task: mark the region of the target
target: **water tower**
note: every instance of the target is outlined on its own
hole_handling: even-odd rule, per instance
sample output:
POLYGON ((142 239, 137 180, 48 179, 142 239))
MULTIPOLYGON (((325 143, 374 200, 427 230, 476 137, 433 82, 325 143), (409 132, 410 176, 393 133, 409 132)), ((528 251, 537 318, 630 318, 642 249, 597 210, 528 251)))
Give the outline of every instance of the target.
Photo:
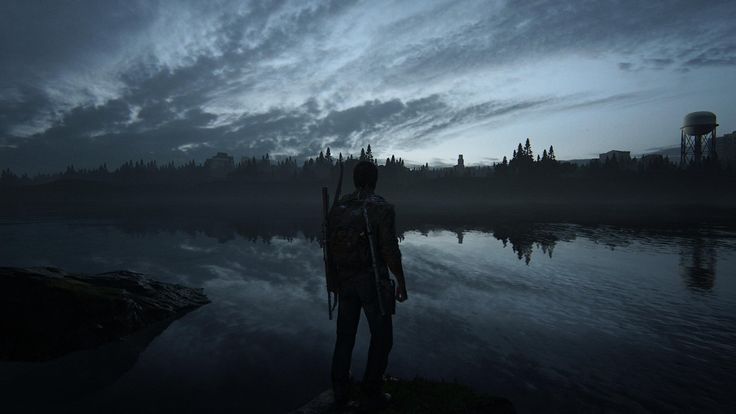
POLYGON ((680 164, 684 166, 693 163, 700 163, 704 157, 716 158, 716 127, 718 126, 715 114, 707 111, 691 112, 685 116, 681 130, 681 157, 680 164))

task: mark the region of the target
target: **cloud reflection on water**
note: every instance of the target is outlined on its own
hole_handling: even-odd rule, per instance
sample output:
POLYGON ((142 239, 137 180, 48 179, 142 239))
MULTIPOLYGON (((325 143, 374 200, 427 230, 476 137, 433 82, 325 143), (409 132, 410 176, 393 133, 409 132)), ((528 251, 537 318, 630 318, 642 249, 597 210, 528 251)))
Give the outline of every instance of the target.
MULTIPOLYGON (((734 354, 736 293, 733 233, 710 229, 693 232, 635 230, 558 225, 525 226, 477 231, 464 227, 445 230, 404 230, 401 244, 409 280, 410 300, 399 306, 390 372, 394 375, 457 379, 484 390, 512 398, 522 412, 552 407, 562 410, 584 410, 604 405, 624 411, 645 409, 663 412, 674 405, 714 410, 732 398, 724 385, 735 382, 727 357, 734 354), (709 282, 692 284, 705 268, 709 282)), ((204 232, 137 225, 134 232, 114 221, 81 226, 73 222, 45 222, 1 227, 0 232, 14 242, 0 253, 3 265, 54 265, 71 270, 95 272, 130 267, 166 281, 204 287, 213 303, 177 321, 153 341, 130 371, 88 404, 92 407, 115 405, 132 411, 155 401, 159 409, 192 412, 209 408, 185 397, 196 392, 197 401, 218 401, 214 411, 224 412, 256 406, 267 412, 288 410, 327 386, 334 325, 327 320, 321 254, 318 244, 308 235, 285 238, 234 231, 223 239, 204 232)), ((361 376, 367 342, 366 327, 363 323, 354 363, 354 374, 361 376)))

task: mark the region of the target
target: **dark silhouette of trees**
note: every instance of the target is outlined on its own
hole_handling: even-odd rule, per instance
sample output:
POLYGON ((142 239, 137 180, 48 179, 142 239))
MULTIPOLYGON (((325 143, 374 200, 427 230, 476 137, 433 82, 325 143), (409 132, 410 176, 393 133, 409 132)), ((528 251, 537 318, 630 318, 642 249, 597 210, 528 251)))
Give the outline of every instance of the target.
POLYGON ((495 166, 495 174, 501 176, 507 175, 510 173, 517 176, 525 176, 553 173, 558 169, 559 165, 554 155, 554 149, 550 147, 549 152, 545 149, 540 157, 538 154, 535 161, 530 139, 528 137, 523 145, 519 143, 516 150, 513 151, 511 160, 509 162, 504 155, 503 161, 495 166))
POLYGON ((534 154, 531 140, 527 138, 513 150, 510 158, 503 156, 502 161, 490 166, 466 166, 462 169, 451 167, 430 167, 428 163, 408 167, 404 159, 393 154, 378 161, 370 145, 360 149, 359 157, 340 152, 336 158, 329 146, 315 156, 300 160, 291 156, 274 157, 270 154, 243 157, 232 165, 227 174, 215 176, 206 163, 198 163, 193 160, 181 164, 139 160, 129 160, 113 170, 104 163, 95 168, 83 168, 73 165, 58 173, 19 176, 9 169, 0 171, 0 186, 9 187, 48 183, 61 180, 76 181, 90 181, 127 186, 156 186, 182 188, 200 185, 205 189, 213 182, 232 183, 221 188, 250 191, 260 195, 262 191, 288 192, 297 187, 305 188, 320 185, 334 185, 342 163, 348 184, 351 170, 361 159, 378 163, 382 190, 395 191, 391 196, 406 197, 416 194, 447 200, 459 200, 465 197, 474 200, 499 200, 522 199, 536 202, 540 200, 596 200, 602 197, 630 197, 631 193, 646 196, 653 192, 667 193, 670 198, 686 193, 681 189, 684 184, 703 195, 701 177, 711 177, 709 189, 731 188, 736 180, 736 171, 707 160, 700 164, 681 167, 662 156, 648 156, 623 162, 614 156, 603 162, 594 160, 585 165, 577 165, 567 162, 557 161, 553 146, 534 154))

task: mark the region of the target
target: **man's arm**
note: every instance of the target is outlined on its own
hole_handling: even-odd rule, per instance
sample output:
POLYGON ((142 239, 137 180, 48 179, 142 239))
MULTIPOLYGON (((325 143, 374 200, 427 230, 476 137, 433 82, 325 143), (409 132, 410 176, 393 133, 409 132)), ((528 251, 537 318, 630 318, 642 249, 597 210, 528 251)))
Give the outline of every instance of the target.
POLYGON ((397 282, 397 301, 402 302, 408 298, 400 250, 398 244, 398 240, 395 229, 395 214, 393 206, 387 207, 379 226, 379 233, 382 259, 383 258, 389 269, 395 275, 397 282))

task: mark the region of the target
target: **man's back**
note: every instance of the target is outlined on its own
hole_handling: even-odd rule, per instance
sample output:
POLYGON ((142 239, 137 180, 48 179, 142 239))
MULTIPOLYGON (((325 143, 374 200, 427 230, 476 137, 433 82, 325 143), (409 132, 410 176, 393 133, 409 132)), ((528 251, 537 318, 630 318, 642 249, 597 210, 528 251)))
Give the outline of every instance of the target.
POLYGON ((330 213, 330 223, 331 233, 329 241, 329 247, 339 280, 347 279, 359 272, 372 272, 373 259, 370 249, 370 243, 367 236, 368 228, 366 221, 366 215, 373 236, 376 264, 382 277, 388 277, 387 262, 400 262, 401 256, 395 229, 395 216, 394 207, 382 197, 370 191, 356 191, 341 198, 330 213))

